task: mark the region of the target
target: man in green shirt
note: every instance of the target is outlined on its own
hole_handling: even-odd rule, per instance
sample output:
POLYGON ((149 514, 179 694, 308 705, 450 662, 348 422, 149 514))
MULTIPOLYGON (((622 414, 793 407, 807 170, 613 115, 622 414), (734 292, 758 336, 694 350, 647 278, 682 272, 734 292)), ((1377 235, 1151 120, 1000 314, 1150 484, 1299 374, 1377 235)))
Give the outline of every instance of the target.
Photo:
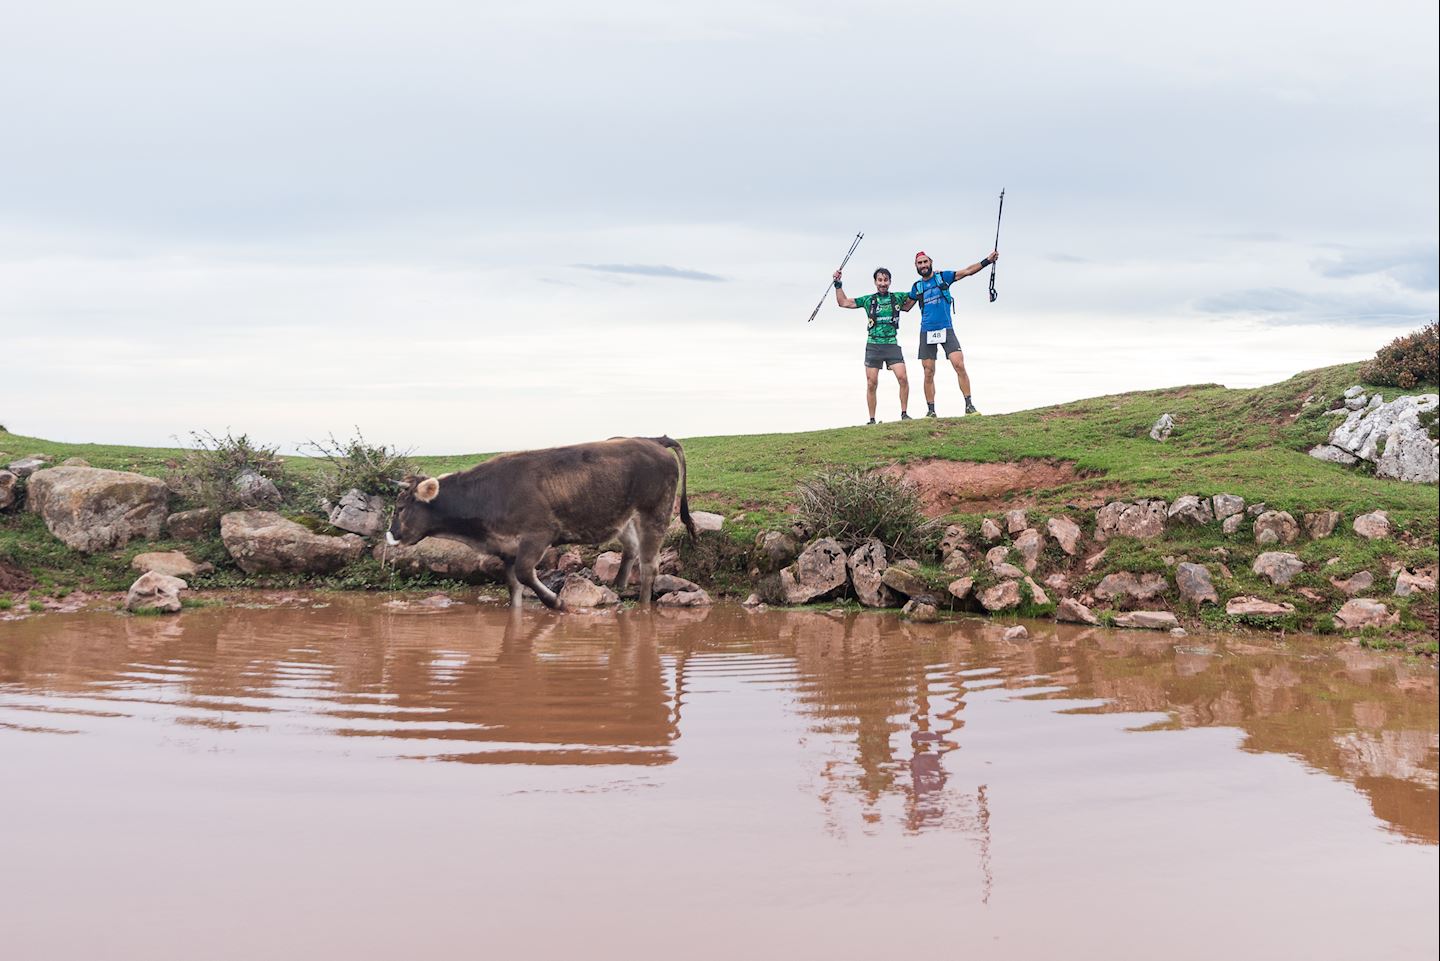
POLYGON ((898 383, 902 421, 911 419, 907 412, 909 387, 903 354, 897 339, 900 312, 911 309, 914 302, 905 294, 890 293, 891 275, 888 269, 881 267, 874 271, 873 277, 877 292, 852 299, 843 290, 840 271, 835 271, 834 278, 837 304, 843 308, 857 308, 866 311, 868 330, 864 361, 867 383, 868 424, 876 424, 876 396, 879 370, 887 365, 895 375, 898 383))

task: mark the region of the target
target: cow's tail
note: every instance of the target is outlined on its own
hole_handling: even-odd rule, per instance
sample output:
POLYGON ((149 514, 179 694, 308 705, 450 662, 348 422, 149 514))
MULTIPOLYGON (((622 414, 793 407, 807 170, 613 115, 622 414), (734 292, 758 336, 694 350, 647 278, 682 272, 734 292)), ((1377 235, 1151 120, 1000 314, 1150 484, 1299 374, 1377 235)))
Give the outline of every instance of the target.
POLYGON ((697 536, 697 532, 688 507, 687 486, 687 474, 686 461, 682 445, 677 441, 667 436, 662 436, 654 439, 660 445, 674 450, 679 461, 681 490, 680 503, 680 517, 693 541, 697 536))

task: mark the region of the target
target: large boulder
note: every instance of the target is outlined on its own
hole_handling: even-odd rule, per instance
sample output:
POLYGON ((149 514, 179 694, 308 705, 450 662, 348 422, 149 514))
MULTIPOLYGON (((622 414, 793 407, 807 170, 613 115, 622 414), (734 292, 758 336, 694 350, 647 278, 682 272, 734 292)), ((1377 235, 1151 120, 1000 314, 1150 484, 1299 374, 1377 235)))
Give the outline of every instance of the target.
POLYGON ((19 477, 9 470, 0 470, 0 511, 8 510, 16 504, 19 498, 19 477))
POLYGON ((897 594, 910 598, 926 595, 932 593, 925 581, 915 572, 899 565, 892 565, 885 570, 882 576, 883 584, 897 594))
POLYGON ((340 498, 339 503, 329 512, 329 522, 334 527, 366 537, 375 536, 385 529, 386 503, 384 499, 375 495, 367 495, 357 489, 351 489, 340 498))
POLYGON ((1163 575, 1152 573, 1145 573, 1138 576, 1130 572, 1119 572, 1105 576, 1093 591, 1095 597, 1104 600, 1113 600, 1124 596, 1140 602, 1151 600, 1163 594, 1169 589, 1169 585, 1163 575))
POLYGON ((848 581, 847 556, 842 546, 832 538, 820 538, 807 545, 795 562, 780 571, 781 592, 787 604, 802 604, 836 596, 843 593, 848 581))
POLYGON ((1331 432, 1328 445, 1322 445, 1311 451, 1312 455, 1327 460, 1341 460, 1334 451, 1376 464, 1376 475, 1410 482, 1435 484, 1440 480, 1440 448, 1420 422, 1421 416, 1435 411, 1440 404, 1440 395, 1433 394, 1401 396, 1386 404, 1378 393, 1366 400, 1363 394, 1347 400, 1346 407, 1352 409, 1343 423, 1331 432))
POLYGON ((1114 622, 1117 627, 1158 630, 1172 630, 1179 627, 1179 622, 1174 614, 1166 611, 1145 611, 1141 610, 1124 613, 1116 617, 1114 622))
POLYGON ((1176 583, 1181 596, 1191 604, 1218 603, 1219 598, 1208 571, 1203 565, 1181 561, 1176 567, 1176 583))
POLYGON ((578 574, 567 574, 557 594, 559 601, 567 608, 592 608, 617 605, 619 601, 618 595, 610 588, 597 584, 578 574))
POLYGON ((1288 586, 1295 576, 1304 570, 1304 563, 1297 555, 1287 552, 1264 552, 1257 556, 1252 566, 1252 572, 1268 579, 1274 586, 1288 586))
POLYGON ((1094 626, 1099 624, 1098 620, 1088 607, 1074 599, 1066 598, 1061 600, 1057 608, 1055 616, 1058 621, 1073 623, 1080 623, 1094 626))
POLYGON ((1026 511, 1023 509, 1013 509, 1005 513, 1005 525, 1007 533, 1011 535, 1016 535, 1029 528, 1026 511))
POLYGON ((331 536, 317 534, 277 513, 255 510, 229 512, 221 518, 221 536, 225 547, 240 568, 248 573, 330 573, 358 559, 364 551, 364 540, 356 535, 331 536))
POLYGON ((168 516, 165 523, 166 530, 170 537, 177 540, 196 540, 218 531, 219 520, 222 512, 211 508, 200 508, 173 513, 168 516))
POLYGON ((1171 504, 1168 510, 1168 518, 1172 521, 1193 526, 1198 526, 1210 523, 1214 519, 1211 501, 1194 495, 1184 495, 1171 504))
POLYGON ((1023 531, 1015 538, 1014 546, 1021 559, 1024 570, 1032 574, 1038 565, 1040 557, 1045 548, 1045 538, 1039 531, 1030 528, 1023 531))
POLYGON ((41 515, 51 533, 75 550, 90 553, 121 548, 133 538, 157 539, 164 530, 169 493, 163 481, 135 473, 80 467, 58 467, 37 471, 29 477, 27 491, 27 510, 41 515))
POLYGON ((847 564, 852 584, 861 604, 868 607, 885 608, 897 606, 897 594, 883 581, 889 567, 883 543, 878 540, 869 540, 858 547, 848 557, 847 564))
POLYGON ((800 548, 794 536, 790 533, 777 531, 765 531, 757 535, 756 548, 763 570, 768 573, 778 570, 794 562, 799 554, 800 548))
POLYGON ((245 470, 233 479, 232 486, 237 502, 243 507, 255 509, 278 506, 282 500, 282 495, 273 481, 254 470, 245 470))
POLYGON ((1162 442, 1166 441, 1173 431, 1175 424, 1174 418, 1168 413, 1163 413, 1157 420, 1151 429, 1149 435, 1152 440, 1162 442))
POLYGON ((1021 591, 1018 582, 1014 580, 1005 580, 986 589, 980 593, 979 598, 981 605, 988 611, 992 613, 1018 606, 1022 599, 1021 591))
POLYGON ((1367 570, 1362 570, 1346 579, 1341 579, 1333 577, 1329 579, 1334 586, 1349 596, 1353 596, 1367 591, 1375 584, 1375 576, 1367 570))
POLYGON ((178 578, 188 578, 214 571, 214 566, 207 562, 197 563, 180 551, 148 552, 136 555, 131 561, 131 567, 142 572, 152 572, 178 578))
POLYGON ((1311 539, 1319 539, 1330 536, 1338 526, 1341 516, 1339 512, 1332 510, 1324 510, 1304 514, 1303 522, 1307 532, 1311 539))
POLYGON ((1295 610, 1292 604, 1272 602, 1249 596, 1236 596, 1227 602, 1225 610, 1228 616, 1240 616, 1245 615, 1269 617, 1293 614, 1295 610))
POLYGON ((1398 623, 1399 611, 1391 613, 1384 603, 1369 599, 1355 598, 1346 602, 1334 616, 1336 622, 1345 630, 1355 630, 1368 626, 1383 626, 1398 623))
POLYGON ((701 588, 686 591, 672 591, 660 595, 655 602, 658 606, 667 607, 707 607, 712 605, 713 601, 710 595, 701 588))
POLYGON ((902 615, 917 622, 934 622, 939 620, 939 612, 935 603, 928 597, 916 597, 909 600, 902 609, 902 615))
POLYGON ((1211 499, 1213 515, 1216 520, 1223 521, 1232 516, 1244 514, 1246 503, 1244 498, 1236 495, 1222 494, 1215 494, 1211 499))
POLYGON ((1046 530, 1059 544, 1062 550, 1069 556, 1076 556, 1079 549, 1079 544, 1082 532, 1079 526, 1067 518, 1052 518, 1047 519, 1046 530))
POLYGON ((1393 593, 1398 596, 1408 596, 1420 592, 1436 593, 1437 587, 1437 579, 1433 569, 1428 572, 1423 571, 1411 572, 1402 568, 1396 574, 1396 581, 1393 593))
POLYGON ((1391 536, 1391 524, 1387 512, 1383 510, 1378 510, 1356 517, 1352 525, 1354 530, 1358 535, 1369 540, 1385 539, 1391 536))
POLYGON ((1141 539, 1153 539, 1163 536, 1168 507, 1164 500, 1140 500, 1134 503, 1122 502, 1111 502, 1097 512, 1096 539, 1103 541, 1113 536, 1120 536, 1141 539))
POLYGON ((132 585, 128 591, 124 607, 128 611, 146 610, 173 613, 180 611, 183 605, 179 595, 181 590, 188 588, 186 582, 180 578, 152 571, 141 575, 132 585))
POLYGON ((1294 543, 1299 537, 1299 526, 1291 514, 1285 511, 1266 511, 1255 518, 1254 525, 1255 543, 1263 545, 1279 543, 1284 544, 1294 543))
POLYGON ((46 466, 50 460, 48 456, 36 454, 9 463, 6 468, 20 478, 25 478, 46 466))
POLYGON ((969 597, 973 589, 974 581, 973 577, 962 577, 949 583, 947 587, 947 591, 955 600, 962 601, 969 597))
POLYGON ((622 552, 612 551, 599 553, 593 566, 593 570, 599 583, 610 585, 617 579, 619 570, 623 557, 622 552))
POLYGON ((993 518, 986 518, 982 520, 980 531, 982 540, 989 544, 994 544, 1001 540, 1004 533, 1000 525, 993 518))
POLYGON ((376 560, 393 565, 400 572, 411 575, 433 573, 445 578, 470 583, 496 583, 504 581, 504 563, 499 557, 479 550, 463 542, 441 537, 427 537, 412 545, 389 545, 383 541, 375 545, 371 554, 376 560))

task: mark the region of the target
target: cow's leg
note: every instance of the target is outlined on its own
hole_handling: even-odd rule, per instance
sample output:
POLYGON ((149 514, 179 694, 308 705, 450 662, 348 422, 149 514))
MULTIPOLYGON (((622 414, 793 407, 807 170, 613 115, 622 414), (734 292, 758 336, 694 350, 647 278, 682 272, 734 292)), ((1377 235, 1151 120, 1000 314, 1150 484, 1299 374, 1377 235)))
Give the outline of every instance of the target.
POLYGON ((505 566, 505 573, 506 581, 510 591, 510 605, 512 609, 518 609, 522 607, 523 593, 523 587, 516 574, 514 560, 508 560, 505 566))
POLYGON ((628 585, 635 564, 640 552, 640 540, 636 525, 636 521, 633 517, 618 531, 617 538, 622 546, 622 558, 614 588, 617 594, 623 593, 628 585))
POLYGON ((564 606, 556 594, 543 584, 536 575, 535 567, 550 546, 550 540, 522 541, 517 550, 513 568, 515 577, 524 585, 530 587, 547 607, 556 610, 563 610, 564 606))
POLYGON ((638 597, 642 606, 649 606, 658 562, 658 556, 668 522, 668 511, 666 516, 658 517, 637 517, 635 524, 639 529, 639 556, 640 578, 638 586, 638 597))

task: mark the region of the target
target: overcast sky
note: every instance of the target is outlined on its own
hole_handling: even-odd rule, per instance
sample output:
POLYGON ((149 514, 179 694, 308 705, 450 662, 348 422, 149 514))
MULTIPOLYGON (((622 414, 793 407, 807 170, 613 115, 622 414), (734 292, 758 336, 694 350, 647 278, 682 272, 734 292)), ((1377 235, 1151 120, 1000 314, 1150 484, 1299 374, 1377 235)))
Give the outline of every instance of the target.
MULTIPOLYGON (((166 445, 196 429, 243 432, 288 450, 334 432, 433 453, 515 449, 632 433, 681 436, 804 430, 863 422, 863 316, 834 306, 827 280, 857 230, 866 235, 847 273, 847 292, 861 294, 878 264, 908 288, 918 248, 944 268, 966 267, 991 249, 998 191, 1007 189, 996 304, 988 303, 984 273, 957 285, 956 324, 981 410, 999 413, 1116 391, 1202 382, 1257 386, 1311 367, 1359 359, 1437 315, 1437 86, 1437 6, 1433 1, 1309 2, 908 4, 900 14, 853 2, 434 2, 48 2, 5 5, 0 25, 0 311, 6 354, 0 421, 12 431, 63 440, 166 445)), ((912 412, 923 411, 913 312, 900 333, 912 370, 912 412)), ((954 377, 940 372, 940 414, 962 409, 954 377)), ((892 378, 882 373, 880 418, 898 416, 892 378)))

